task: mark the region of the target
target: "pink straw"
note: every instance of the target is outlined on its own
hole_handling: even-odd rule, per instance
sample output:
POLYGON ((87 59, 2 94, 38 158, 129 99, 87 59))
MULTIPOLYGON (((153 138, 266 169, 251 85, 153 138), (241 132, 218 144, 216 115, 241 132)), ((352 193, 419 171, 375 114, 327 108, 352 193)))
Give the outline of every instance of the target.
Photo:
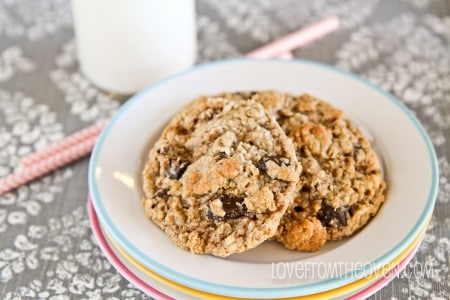
POLYGON ((103 120, 82 130, 71 135, 67 137, 61 141, 47 147, 41 150, 39 150, 21 159, 20 164, 23 166, 29 166, 33 164, 37 163, 52 156, 77 144, 84 141, 89 138, 94 136, 98 136, 101 131, 107 123, 107 121, 103 120))
POLYGON ((274 57, 282 59, 286 59, 288 60, 293 58, 294 57, 292 53, 293 52, 287 51, 289 52, 286 52, 279 54, 274 57))
POLYGON ((289 34, 277 40, 251 52, 246 55, 247 57, 258 58, 278 57, 278 55, 288 52, 299 47, 303 46, 336 30, 339 26, 339 19, 336 17, 328 17, 328 18, 289 34))
POLYGON ((98 136, 97 134, 64 150, 57 152, 34 164, 27 166, 20 170, 1 179, 0 180, 0 195, 16 188, 24 184, 47 174, 65 165, 89 154, 92 150, 98 136))

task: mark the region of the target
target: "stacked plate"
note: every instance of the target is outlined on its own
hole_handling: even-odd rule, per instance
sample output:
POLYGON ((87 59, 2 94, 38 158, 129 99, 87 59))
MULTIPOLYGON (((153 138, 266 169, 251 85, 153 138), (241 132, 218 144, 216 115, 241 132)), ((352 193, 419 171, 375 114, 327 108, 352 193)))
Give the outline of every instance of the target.
POLYGON ((170 299, 288 298, 297 299, 308 298, 317 299, 367 297, 388 283, 409 261, 417 249, 432 214, 438 186, 438 170, 436 157, 432 145, 423 128, 410 111, 397 99, 357 76, 321 64, 300 60, 289 61, 236 59, 202 65, 161 82, 143 91, 128 101, 113 118, 98 140, 92 155, 89 171, 90 198, 89 205, 92 227, 104 253, 121 274, 143 291, 157 298, 170 299), (165 124, 188 102, 200 95, 216 94, 223 91, 273 90, 295 94, 309 93, 323 99, 340 108, 363 129, 373 142, 382 160, 387 184, 386 201, 375 218, 359 232, 350 238, 326 244, 320 251, 313 253, 291 252, 275 242, 266 242, 254 249, 225 258, 193 254, 176 247, 160 229, 145 217, 140 201, 143 197, 140 176, 148 151, 158 137, 165 124))

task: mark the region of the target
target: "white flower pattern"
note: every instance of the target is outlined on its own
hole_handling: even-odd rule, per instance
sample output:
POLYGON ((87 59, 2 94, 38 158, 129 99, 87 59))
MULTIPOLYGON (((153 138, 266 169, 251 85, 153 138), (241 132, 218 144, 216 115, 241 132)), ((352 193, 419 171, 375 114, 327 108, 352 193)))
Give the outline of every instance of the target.
POLYGON ((136 295, 140 299, 148 298, 137 290, 126 283, 118 273, 114 270, 95 243, 85 211, 85 205, 77 208, 71 213, 58 219, 54 218, 50 219, 46 225, 34 225, 30 227, 26 235, 20 234, 14 239, 13 247, 0 250, 0 282, 8 283, 24 272, 31 273, 43 265, 47 264, 51 266, 46 268, 45 277, 41 280, 31 278, 28 283, 19 287, 13 292, 7 292, 2 299, 20 299, 28 297, 40 299, 82 299, 86 297, 90 299, 133 299, 136 295), (128 288, 124 291, 121 286, 128 288))
POLYGON ((58 30, 62 28, 68 28, 72 23, 72 18, 70 8, 70 1, 66 0, 26 1, 28 0, 2 0, 0 3, 0 32, 9 37, 25 37, 31 41, 42 39, 53 34, 58 30))
MULTIPOLYGON (((417 255, 396 280, 370 299, 450 299, 450 240, 448 236, 450 225, 450 156, 448 152, 450 135, 450 21, 446 0, 394 0, 389 2, 378 0, 325 0, 307 1, 285 0, 229 0, 225 1, 197 0, 197 22, 199 46, 197 63, 230 57, 237 57, 269 41, 326 16, 335 15, 341 19, 341 30, 318 43, 294 52, 304 58, 319 59, 363 76, 396 96, 410 108, 424 125, 437 151, 440 173, 438 198, 434 215, 417 255), (419 265, 428 267, 420 276, 411 276, 419 265), (446 7, 447 16, 437 10, 446 7)), ((68 133, 102 118, 108 118, 115 112, 124 98, 101 90, 90 84, 78 68, 69 0, 0 0, 0 178, 18 169, 20 159, 29 153, 61 139, 68 133), (25 86, 32 76, 42 86, 42 90, 31 90, 25 86), (46 62, 34 53, 42 53, 50 49, 46 62), (52 102, 43 97, 58 99, 52 102)), ((64 168, 0 197, 0 299, 149 299, 145 294, 122 278, 103 255, 92 234, 85 207, 86 184, 83 173, 87 165, 87 160, 64 168), (76 196, 70 194, 74 182, 79 189, 76 196)))
POLYGON ((81 121, 86 122, 91 122, 103 118, 109 118, 117 109, 119 105, 118 101, 114 99, 113 95, 109 95, 92 85, 77 68, 76 53, 76 47, 73 39, 63 45, 62 52, 54 58, 57 68, 49 73, 51 79, 64 95, 64 99, 70 106, 71 114, 78 116, 81 121))
MULTIPOLYGON (((46 106, 38 103, 32 98, 20 93, 11 94, 4 90, 0 90, 0 115, 4 121, 4 127, 0 127, 0 178, 20 168, 19 162, 21 158, 35 150, 64 138, 61 125, 56 122, 56 115, 46 106)), ((23 186, 16 190, 0 196, 0 235, 10 226, 26 224, 31 217, 39 215, 44 207, 53 201, 62 191, 62 183, 72 175, 72 169, 68 168, 44 177, 28 185, 23 186)))
POLYGON ((23 57, 23 52, 21 48, 14 46, 15 47, 10 47, 6 49, 1 53, 0 58, 0 82, 8 80, 17 72, 31 72, 34 68, 34 64, 27 58, 23 57))

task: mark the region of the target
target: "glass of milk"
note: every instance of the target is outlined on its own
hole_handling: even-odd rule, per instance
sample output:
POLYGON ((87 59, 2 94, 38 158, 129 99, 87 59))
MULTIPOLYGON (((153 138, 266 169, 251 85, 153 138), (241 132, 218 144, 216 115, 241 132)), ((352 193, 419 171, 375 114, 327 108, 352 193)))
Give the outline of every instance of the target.
POLYGON ((72 6, 78 58, 81 70, 86 77, 95 85, 102 89, 121 94, 132 94, 155 82, 169 75, 188 68, 194 64, 196 58, 197 46, 195 11, 195 0, 72 0, 72 6))

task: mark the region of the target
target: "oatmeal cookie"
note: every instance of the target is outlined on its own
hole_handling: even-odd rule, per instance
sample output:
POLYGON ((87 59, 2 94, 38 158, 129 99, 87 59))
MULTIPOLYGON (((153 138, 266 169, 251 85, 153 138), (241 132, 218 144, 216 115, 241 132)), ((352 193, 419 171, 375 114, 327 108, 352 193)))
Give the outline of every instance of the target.
POLYGON ((297 96, 269 91, 260 92, 244 92, 221 95, 233 99, 252 99, 260 103, 275 116, 278 122, 289 137, 293 140, 297 156, 302 166, 302 172, 299 178, 296 195, 293 203, 280 223, 276 239, 284 244, 286 248, 307 251, 316 251, 328 240, 337 240, 351 235, 366 224, 377 212, 384 199, 383 193, 386 187, 378 157, 371 144, 357 127, 343 115, 342 111, 325 102, 307 94, 297 96))
POLYGON ((260 104, 254 101, 244 101, 202 97, 189 105, 178 114, 163 131, 161 136, 149 153, 149 157, 143 172, 143 188, 146 196, 142 202, 147 216, 165 232, 179 247, 198 254, 209 253, 222 257, 241 252, 257 246, 274 235, 286 210, 292 202, 301 167, 296 157, 294 146, 279 125, 260 104))

